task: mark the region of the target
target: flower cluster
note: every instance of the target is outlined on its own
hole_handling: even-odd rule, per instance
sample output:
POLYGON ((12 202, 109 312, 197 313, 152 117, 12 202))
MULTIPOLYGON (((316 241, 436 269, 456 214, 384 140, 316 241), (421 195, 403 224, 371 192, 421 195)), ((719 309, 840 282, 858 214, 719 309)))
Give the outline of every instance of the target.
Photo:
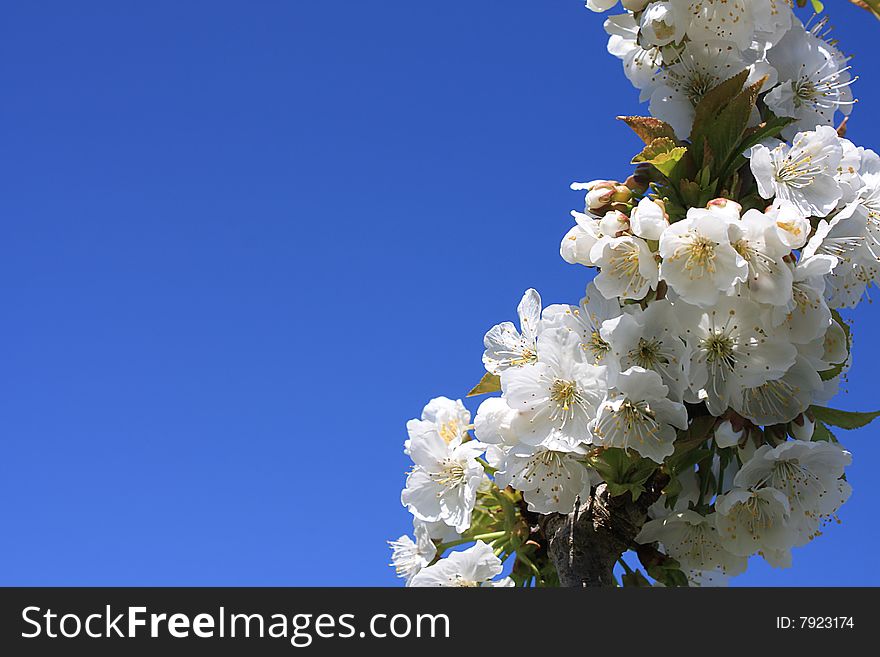
MULTIPOLYGON (((877 415, 827 409, 850 365, 851 330, 839 312, 860 302, 880 269, 880 156, 845 139, 833 123, 852 108, 849 65, 838 49, 823 39, 824 21, 808 30, 783 0, 622 0, 625 13, 606 20, 610 52, 623 60, 626 76, 650 103, 651 117, 622 117, 645 142, 635 174, 623 183, 605 179, 571 185, 587 195, 559 249, 564 260, 596 271, 579 305, 544 305, 537 291, 527 290, 517 310, 519 321, 498 323, 485 334, 484 378, 471 394, 501 393, 483 400, 473 419, 461 401, 435 398, 409 426, 406 452, 414 461, 401 500, 415 518, 415 541, 405 536, 392 544, 394 565, 411 586, 555 584, 554 572, 536 517, 571 513, 601 487, 632 502, 649 496, 648 518, 635 539, 654 554, 647 572, 661 584, 717 585, 746 570, 748 557, 758 554, 774 566, 788 567, 792 549, 813 540, 851 494, 843 472, 851 459, 828 427, 862 427, 877 415), (515 556, 509 578, 496 580, 510 556, 515 556), (442 557, 448 548, 469 543, 474 547, 442 557)), ((617 1, 588 0, 593 11, 611 10, 617 1)))
MULTIPOLYGON (((789 139, 800 130, 810 130, 819 125, 832 125, 836 111, 849 114, 854 101, 849 87, 853 81, 847 59, 836 47, 823 38, 826 22, 818 21, 808 29, 796 18, 787 0, 672 0, 653 2, 627 0, 622 3, 627 12, 607 18, 605 28, 610 36, 608 51, 622 60, 627 77, 650 105, 652 115, 669 123, 681 139, 687 138, 694 119, 695 109, 706 93, 731 76, 746 70, 750 82, 761 80, 766 106, 777 115, 794 119, 781 133, 789 139)), ((615 6, 616 2, 588 0, 587 6, 594 11, 605 11, 615 6)))

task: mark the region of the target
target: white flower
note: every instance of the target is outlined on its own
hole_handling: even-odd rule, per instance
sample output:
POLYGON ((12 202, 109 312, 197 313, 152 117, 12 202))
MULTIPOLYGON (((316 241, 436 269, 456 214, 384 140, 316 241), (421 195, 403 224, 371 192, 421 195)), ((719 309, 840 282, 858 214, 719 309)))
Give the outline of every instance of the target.
POLYGON ((419 520, 418 518, 414 518, 414 527, 420 526, 424 527, 429 537, 432 541, 449 542, 457 540, 461 538, 460 533, 442 521, 435 521, 431 522, 419 520))
MULTIPOLYGON (((587 8, 595 12, 600 13, 607 11, 616 6, 618 0, 586 0, 585 4, 587 8)), ((649 0, 621 0, 622 6, 629 11, 634 12, 642 11, 649 0)))
POLYGON ((755 145, 747 153, 760 195, 766 199, 775 198, 792 202, 804 215, 824 217, 836 208, 842 196, 842 190, 835 177, 843 152, 837 132, 829 126, 819 126, 814 131, 797 133, 791 146, 781 143, 771 150, 766 144, 755 145))
POLYGON ((630 219, 633 234, 646 240, 659 241, 664 232, 669 226, 668 216, 661 204, 654 200, 646 197, 641 200, 637 207, 633 208, 630 219))
POLYGON ((858 190, 856 198, 857 205, 845 210, 862 215, 866 223, 866 238, 864 247, 861 253, 863 264, 871 265, 880 261, 880 157, 874 151, 858 148, 860 157, 859 171, 857 175, 862 184, 858 190))
POLYGON ((689 38, 695 41, 705 41, 714 40, 728 42, 734 44, 741 50, 746 50, 751 45, 755 30, 755 14, 752 5, 759 4, 761 0, 710 0, 684 0, 691 18, 687 31, 689 38))
POLYGON ((767 56, 770 63, 777 71, 781 83, 766 95, 765 102, 776 115, 796 118, 795 122, 784 129, 782 133, 784 138, 789 139, 800 130, 810 130, 817 126, 832 126, 837 110, 848 115, 852 109, 853 99, 849 86, 853 83, 845 57, 833 46, 823 40, 815 33, 806 31, 799 21, 794 25, 778 44, 769 50, 767 56))
POLYGON ((658 373, 638 367, 632 367, 619 375, 614 388, 610 389, 600 407, 596 418, 591 425, 595 443, 608 447, 632 449, 645 457, 660 463, 674 451, 673 443, 676 436, 676 428, 686 429, 688 425, 687 410, 683 405, 667 398, 668 390, 658 373))
POLYGON ((811 226, 809 220, 793 203, 783 200, 778 200, 765 214, 775 222, 777 239, 790 249, 788 250, 800 249, 806 244, 811 232, 811 226))
POLYGON ((670 124, 680 139, 688 139, 695 116, 695 109, 706 93, 724 81, 749 68, 748 64, 737 50, 728 44, 715 42, 689 42, 674 60, 667 61, 661 73, 656 76, 657 80, 651 94, 649 109, 652 115, 670 124))
POLYGON ((625 202, 631 199, 631 190, 625 186, 615 181, 605 180, 595 180, 585 183, 575 182, 570 185, 571 189, 577 191, 588 190, 585 199, 585 212, 599 211, 605 208, 614 202, 625 202))
POLYGON ((836 259, 834 265, 857 262, 866 244, 867 228, 866 223, 867 219, 864 213, 859 211, 859 202, 854 202, 837 213, 829 220, 821 220, 816 227, 815 231, 803 251, 803 260, 818 255, 830 256, 836 259))
POLYGON ((692 353, 690 368, 691 388, 696 397, 690 401, 704 401, 712 415, 721 416, 727 409, 732 399, 740 395, 743 389, 759 386, 769 380, 780 378, 793 365, 797 355, 797 348, 768 332, 763 326, 761 306, 738 297, 722 298, 715 307, 705 310, 683 304, 676 304, 677 314, 692 353))
POLYGON ((416 467, 407 476, 406 485, 401 495, 401 501, 416 518, 428 522, 443 521, 461 533, 469 527, 478 489, 484 477, 483 467, 475 460, 485 449, 484 445, 475 440, 459 444, 448 444, 435 432, 425 432, 415 436, 410 440, 409 453, 416 467))
POLYGON ((551 440, 548 446, 533 447, 519 444, 508 451, 495 476, 496 483, 501 489, 509 485, 515 489, 521 491, 530 511, 543 514, 556 513, 566 514, 572 512, 577 497, 588 494, 591 484, 595 482, 590 471, 580 460, 584 455, 571 451, 566 442, 555 442, 551 440))
POLYGON ((747 563, 745 556, 734 555, 722 546, 715 524, 714 514, 704 516, 691 510, 684 510, 660 519, 651 520, 645 523, 635 540, 640 543, 660 542, 668 556, 676 560, 690 579, 699 579, 702 572, 719 572, 726 576, 736 576, 746 571, 747 563))
POLYGON ((835 318, 829 325, 827 330, 823 336, 814 342, 820 348, 811 353, 809 347, 805 346, 800 348, 805 357, 809 359, 819 372, 846 362, 849 357, 849 339, 845 330, 835 318))
POLYGON ((792 558, 791 549, 781 550, 777 550, 769 548, 765 548, 761 550, 760 554, 769 565, 774 568, 790 568, 792 565, 792 558))
POLYGON ((763 550, 787 550, 796 544, 797 536, 787 523, 790 513, 790 506, 787 498, 782 492, 770 487, 765 487, 755 491, 736 488, 716 499, 715 506, 716 511, 715 518, 721 544, 726 549, 735 555, 746 557, 763 550))
POLYGON ((813 403, 815 396, 822 390, 822 380, 806 358, 798 357, 794 364, 782 377, 769 380, 758 386, 743 389, 740 394, 731 396, 730 404, 736 412, 758 425, 769 425, 786 423, 792 421, 809 407, 813 403))
POLYGON ((790 505, 790 517, 787 524, 798 533, 799 541, 793 545, 805 544, 815 537, 822 520, 836 512, 849 496, 851 491, 849 484, 841 479, 845 469, 851 462, 851 454, 832 442, 807 442, 796 440, 785 442, 774 448, 767 445, 760 447, 751 459, 745 463, 734 480, 736 486, 751 488, 768 486, 783 493, 787 498, 790 505))
POLYGON ((431 400, 424 408, 420 419, 412 419, 407 422, 407 430, 409 438, 405 443, 405 453, 409 456, 411 441, 420 436, 436 436, 452 447, 459 445, 465 439, 470 423, 470 413, 464 406, 461 400, 454 401, 445 397, 439 397, 431 400))
POLYGON ((790 426, 790 430, 793 437, 798 440, 811 442, 815 427, 815 422, 806 415, 801 415, 792 422, 790 426))
POLYGON ((422 569, 410 582, 411 587, 496 587, 513 586, 512 581, 508 578, 496 581, 491 581, 503 571, 503 565, 490 546, 481 541, 477 541, 474 546, 462 551, 454 552, 432 565, 422 569))
POLYGON ((731 223, 731 246, 748 262, 749 274, 747 285, 749 298, 760 303, 781 306, 788 306, 791 300, 792 272, 788 265, 783 261, 783 257, 791 253, 791 248, 780 240, 778 227, 772 216, 766 215, 758 210, 750 210, 743 215, 741 221, 731 223))
POLYGON ((826 276, 833 270, 837 260, 832 256, 822 254, 807 256, 805 250, 804 255, 794 268, 791 303, 787 306, 774 308, 771 314, 774 326, 794 344, 807 344, 824 335, 831 321, 831 312, 824 298, 826 276))
POLYGON ((530 288, 525 293, 517 309, 520 322, 521 332, 510 322, 504 322, 495 326, 487 332, 484 339, 485 351, 483 357, 484 366, 490 373, 497 374, 510 367, 514 367, 533 362, 537 359, 537 341, 542 304, 540 296, 536 290, 530 288))
POLYGON ((617 363, 617 370, 625 370, 634 366, 657 372, 675 400, 680 401, 688 383, 687 371, 690 359, 686 344, 680 337, 681 331, 672 304, 665 300, 651 302, 644 311, 636 305, 632 311, 603 323, 601 335, 610 347, 617 363))
POLYGON ((592 11, 599 13, 607 11, 614 7, 617 3, 617 0, 586 0, 586 7, 592 11))
POLYGON ((531 445, 538 445, 551 437, 565 439, 573 447, 583 442, 590 443, 589 424, 607 386, 605 369, 584 362, 578 334, 563 328, 543 330, 538 342, 539 359, 535 363, 518 368, 505 370, 501 375, 503 395, 513 409, 518 411, 517 434, 522 442, 531 445))
POLYGON ((867 287, 878 279, 879 251, 880 226, 877 213, 865 207, 863 199, 859 198, 834 215, 829 221, 822 220, 804 250, 804 255, 827 254, 836 258, 837 262, 832 274, 826 277, 827 288, 826 294, 830 307, 853 307, 859 302, 867 287))
POLYGON ((660 1, 650 3, 641 14, 640 23, 640 33, 643 43, 659 47, 664 46, 682 41, 688 26, 687 15, 681 6, 671 2, 660 1))
POLYGON ((570 229, 563 239, 560 246, 560 254, 564 260, 570 264, 581 264, 587 266, 595 266, 590 254, 593 247, 603 236, 600 229, 600 220, 586 214, 572 211, 572 215, 576 221, 576 225, 570 229))
POLYGON ((605 298, 642 299, 652 287, 656 287, 658 279, 658 264, 645 241, 637 237, 625 235, 618 237, 606 237, 599 240, 591 250, 591 258, 601 269, 594 281, 595 286, 605 298))
POLYGON ((625 74, 634 87, 640 90, 646 90, 654 84, 654 76, 663 61, 660 49, 656 47, 645 48, 638 42, 639 26, 632 14, 627 13, 610 17, 605 21, 604 28, 610 36, 607 47, 608 52, 621 60, 623 64, 625 74))
POLYGON ((718 214, 712 210, 690 209, 687 214, 687 218, 671 225, 663 234, 660 241, 660 253, 663 259, 660 268, 660 275, 677 294, 680 298, 689 303, 707 307, 715 304, 721 296, 733 292, 737 284, 748 279, 749 265, 730 243, 729 222, 719 220, 718 214))
POLYGON ((842 193, 840 204, 847 205, 851 203, 859 197, 859 193, 864 185, 864 181, 858 172, 861 167, 863 150, 858 148, 854 143, 847 139, 841 138, 840 142, 842 149, 842 157, 836 172, 836 178, 841 187, 842 193))
POLYGON ((436 553, 436 548, 431 540, 427 526, 423 523, 416 521, 414 527, 415 541, 405 534, 395 541, 388 541, 392 551, 392 565, 395 569, 397 576, 405 579, 408 586, 414 576, 432 561, 436 553))
POLYGON ((777 45, 796 21, 791 6, 788 0, 756 0, 751 3, 755 16, 755 39, 763 49, 777 45))
POLYGON ((735 430, 730 420, 725 420, 717 425, 714 430, 714 436, 717 447, 724 448, 735 446, 739 444, 744 434, 743 429, 735 430))
POLYGON ((474 431, 477 438, 480 442, 490 445, 515 445, 518 441, 516 433, 512 426, 515 422, 518 414, 508 404, 504 398, 496 397, 490 397, 482 402, 477 411, 474 421, 474 431))
POLYGON ((833 274, 827 278, 827 298, 830 308, 854 308, 866 294, 867 288, 880 278, 880 269, 876 265, 870 266, 864 265, 857 262, 841 263, 835 270, 833 274))
POLYGON ((579 343, 587 362, 596 365, 613 365, 606 357, 612 348, 600 333, 605 322, 619 316, 622 312, 619 300, 615 298, 607 299, 597 289, 592 280, 586 287, 585 297, 581 299, 579 308, 561 304, 555 304, 545 309, 542 322, 545 329, 554 328, 564 328, 577 334, 579 343))

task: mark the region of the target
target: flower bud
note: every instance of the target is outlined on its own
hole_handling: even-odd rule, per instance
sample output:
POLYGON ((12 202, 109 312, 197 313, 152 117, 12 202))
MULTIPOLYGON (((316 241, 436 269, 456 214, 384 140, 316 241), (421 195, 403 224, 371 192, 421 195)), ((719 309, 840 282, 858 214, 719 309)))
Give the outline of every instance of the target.
POLYGON ((637 169, 634 174, 628 177, 624 184, 633 192, 639 194, 644 194, 648 189, 651 177, 644 175, 646 171, 637 169))
POLYGON ((810 441, 812 438, 815 426, 815 422, 806 415, 805 414, 801 414, 790 423, 790 431, 793 437, 799 440, 810 441))
POLYGON ((713 210, 717 209, 723 211, 736 211, 737 214, 741 213, 742 207, 738 202, 725 198, 717 198, 710 200, 707 204, 707 208, 713 210))
POLYGON ((779 201, 776 206, 767 209, 765 213, 775 221, 777 235, 783 244, 792 249, 802 248, 806 243, 811 231, 810 221, 791 203, 784 201, 779 201))
POLYGON ((589 210, 598 210, 612 203, 615 192, 615 183, 611 181, 601 181, 588 190, 586 197, 586 205, 589 210))
POLYGON ((743 428, 736 430, 733 426, 730 420, 725 420, 716 427, 714 432, 716 445, 720 448, 734 447, 739 444, 744 434, 743 428))
POLYGON ((614 7, 617 3, 617 0, 586 0, 586 7, 592 11, 599 13, 607 11, 614 7))
POLYGON ((738 455, 741 462, 745 464, 747 462, 751 459, 757 450, 757 446, 754 440, 748 438, 738 450, 738 455))
POLYGON ((629 231, 630 227, 629 217, 617 210, 611 210, 602 217, 599 225, 601 233, 606 236, 615 237, 621 233, 629 231))
POLYGON ((612 197, 612 202, 625 204, 630 202, 632 199, 632 191, 625 185, 619 184, 614 186, 614 193, 612 197))
POLYGON ((684 37, 687 26, 683 20, 676 20, 675 9, 671 2, 654 2, 647 6, 642 16, 639 33, 644 46, 656 46, 660 47, 681 41, 684 37))
POLYGON ((665 230, 669 225, 669 219, 662 201, 658 201, 647 198, 642 198, 637 207, 632 210, 630 221, 634 234, 645 239, 659 241, 665 230))

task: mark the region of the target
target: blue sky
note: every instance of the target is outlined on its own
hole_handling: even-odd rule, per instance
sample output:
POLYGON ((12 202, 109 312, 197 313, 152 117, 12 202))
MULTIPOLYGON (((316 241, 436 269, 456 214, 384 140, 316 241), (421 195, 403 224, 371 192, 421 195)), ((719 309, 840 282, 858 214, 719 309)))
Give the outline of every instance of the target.
MULTIPOLYGON (((559 259, 558 244, 582 198, 567 189, 570 181, 626 176, 638 143, 614 115, 645 112, 606 48, 602 22, 578 1, 358 2, 7 2, 0 11, 0 274, 3 301, 0 358, 0 585, 396 585, 385 542, 411 527, 398 499, 408 461, 401 452, 405 424, 433 395, 462 396, 481 376, 482 335, 491 324, 512 318, 523 289, 537 286, 547 302, 577 301, 588 273, 559 259)), ((880 426, 844 437, 856 460, 848 474, 856 492, 826 536, 795 552, 795 569, 777 572, 755 564, 740 584, 880 584, 874 563, 880 426)), ((858 106, 849 135, 860 144, 880 147, 880 131, 869 117, 880 105, 880 68, 867 67, 880 24, 842 0, 829 3, 838 40, 856 56, 858 106)), ((879 406, 874 379, 880 353, 870 340, 880 309, 866 304, 857 311, 856 363, 840 407, 865 410, 879 406)))

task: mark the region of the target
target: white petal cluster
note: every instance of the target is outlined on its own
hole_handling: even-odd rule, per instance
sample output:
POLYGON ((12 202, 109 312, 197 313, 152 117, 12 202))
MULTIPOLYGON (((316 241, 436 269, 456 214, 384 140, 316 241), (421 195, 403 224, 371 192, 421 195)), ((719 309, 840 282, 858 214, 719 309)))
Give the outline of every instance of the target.
MULTIPOLYGON (((848 115, 854 103, 850 87, 853 81, 848 60, 829 39, 825 21, 817 21, 808 29, 794 15, 790 3, 785 0, 668 0, 651 2, 623 2, 626 13, 610 16, 604 24, 609 37, 608 52, 622 60, 627 78, 640 92, 641 100, 650 100, 651 114, 671 124, 679 138, 687 138, 694 118, 694 109, 705 94, 721 82, 743 71, 749 71, 748 84, 762 80, 766 105, 778 116, 790 117, 795 120, 782 134, 789 139, 798 131, 814 129, 817 125, 832 125, 837 114, 848 115)), ((588 7, 595 11, 607 11, 617 4, 612 2, 589 2, 588 7)))
POLYGON ((513 582, 508 578, 497 580, 493 579, 503 571, 503 564, 486 542, 478 541, 475 545, 465 550, 455 552, 433 564, 422 569, 411 579, 410 586, 415 587, 503 587, 512 586, 513 582))
MULTIPOLYGON (((409 424, 405 451, 414 462, 400 500, 415 518, 415 540, 405 536, 391 543, 394 569, 412 586, 507 586, 498 555, 507 556, 505 544, 485 544, 470 527, 486 525, 478 499, 501 499, 502 514, 569 514, 601 484, 615 485, 602 455, 623 454, 635 467, 661 473, 670 480, 635 540, 674 559, 692 585, 718 585, 745 571, 750 556, 759 555, 777 568, 791 565, 791 550, 813 540, 851 494, 843 472, 852 456, 825 433, 817 417, 850 365, 850 330, 838 311, 856 306, 880 275, 880 156, 844 138, 833 125, 853 107, 848 59, 828 41, 823 20, 805 28, 786 0, 621 0, 624 12, 607 18, 608 50, 623 61, 625 73, 670 138, 687 147, 698 105, 708 92, 737 74, 760 91, 750 127, 767 120, 768 109, 790 123, 772 134, 786 140, 756 138, 732 153, 738 172, 725 197, 707 201, 722 186, 714 187, 696 203, 662 193, 656 184, 599 180, 571 185, 586 196, 559 248, 564 261, 591 269, 592 276, 580 303, 544 305, 536 289, 526 290, 517 308, 518 322, 502 321, 484 335, 486 380, 500 394, 483 400, 472 419, 462 402, 437 397, 409 424), (476 544, 443 557, 443 542, 476 544), (704 427, 700 446, 688 443, 696 426, 704 427), (686 461, 687 451, 698 447, 695 460, 686 461)), ((601 13, 617 6, 616 0, 587 0, 588 9, 601 13)), ((490 542, 504 531, 482 534, 490 542)))
POLYGON ((478 488, 484 477, 484 471, 477 459, 485 450, 485 446, 476 441, 464 441, 471 416, 461 403, 439 397, 428 404, 421 420, 412 420, 407 424, 410 436, 405 448, 415 465, 407 477, 406 485, 401 495, 401 501, 417 519, 427 522, 443 522, 460 533, 469 528, 478 488))

